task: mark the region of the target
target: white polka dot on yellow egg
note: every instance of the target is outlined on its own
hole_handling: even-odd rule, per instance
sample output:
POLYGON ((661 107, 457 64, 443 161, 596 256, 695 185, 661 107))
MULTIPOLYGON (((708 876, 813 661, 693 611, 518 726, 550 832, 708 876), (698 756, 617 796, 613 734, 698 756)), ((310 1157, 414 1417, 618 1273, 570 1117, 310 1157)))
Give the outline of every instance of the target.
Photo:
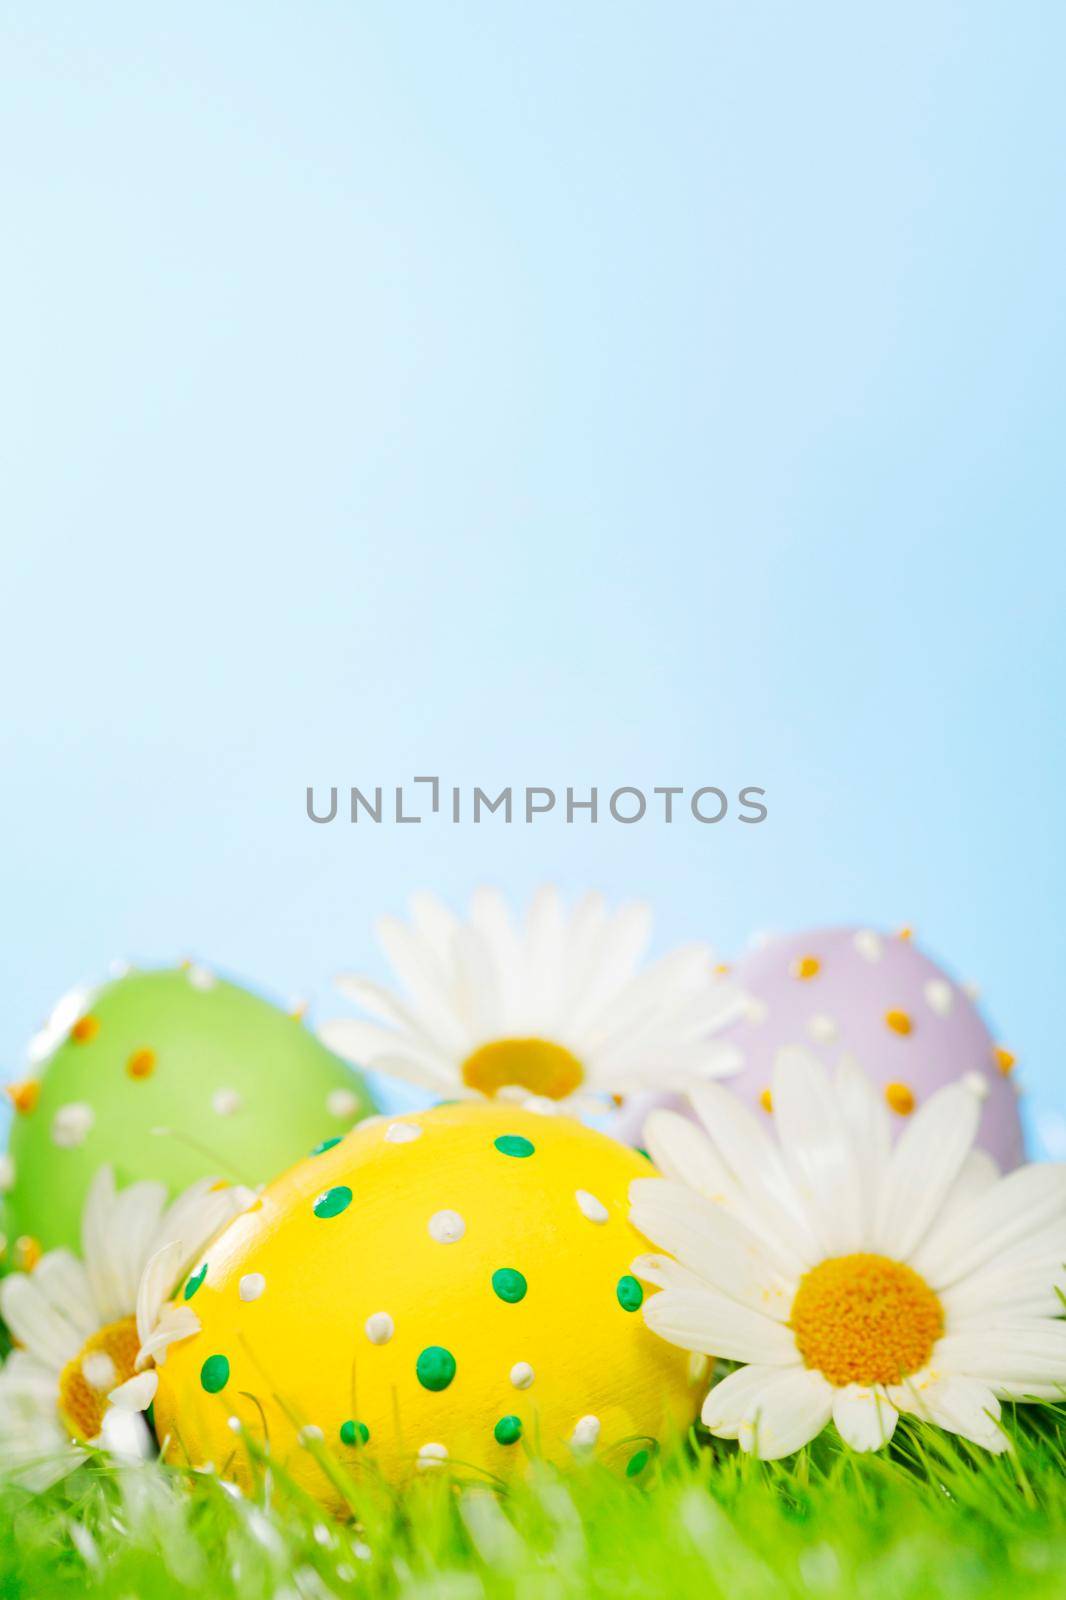
MULTIPOLYGON (((329 1140, 265 1190, 263 1210, 239 1217, 209 1249, 194 1294, 202 1331, 170 1349, 154 1406, 159 1437, 180 1438, 183 1458, 229 1464, 235 1447, 228 1419, 236 1415, 250 1439, 269 1437, 271 1451, 303 1486, 330 1504, 333 1493, 314 1451, 300 1448, 300 1429, 321 1428, 324 1444, 355 1470, 364 1461, 393 1479, 447 1460, 497 1476, 524 1461, 531 1449, 563 1463, 577 1445, 636 1477, 666 1429, 690 1423, 702 1395, 689 1378, 687 1355, 652 1335, 640 1314, 645 1291, 629 1268, 648 1245, 628 1220, 628 1184, 651 1170, 645 1158, 565 1116, 542 1117, 496 1104, 461 1104, 359 1128, 339 1141, 329 1140), (397 1139, 395 1129, 414 1127, 416 1138, 397 1139)), ((240 1458, 226 1468, 241 1484, 252 1480, 240 1458)))

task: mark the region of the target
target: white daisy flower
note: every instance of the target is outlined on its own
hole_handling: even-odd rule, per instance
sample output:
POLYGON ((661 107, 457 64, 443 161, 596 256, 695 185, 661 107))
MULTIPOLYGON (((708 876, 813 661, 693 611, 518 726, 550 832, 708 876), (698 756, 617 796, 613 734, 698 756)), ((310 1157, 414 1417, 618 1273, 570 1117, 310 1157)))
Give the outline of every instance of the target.
POLYGON ((634 903, 609 912, 599 894, 587 894, 569 913, 554 888, 538 892, 522 925, 517 926, 501 893, 486 888, 473 895, 468 921, 459 920, 429 894, 414 897, 410 925, 389 917, 377 924, 380 943, 409 999, 401 1000, 389 988, 352 975, 338 979, 340 989, 378 1020, 335 1020, 320 1029, 325 1043, 354 1062, 412 1082, 442 1095, 529 1097, 542 1110, 587 1094, 622 1094, 647 1085, 666 1090, 718 1072, 707 1046, 710 1033, 732 1019, 738 1005, 733 989, 715 973, 713 952, 701 945, 676 950, 651 965, 640 967, 652 924, 648 908, 634 903))
POLYGON ((745 1364, 710 1388, 701 1416, 710 1431, 768 1459, 794 1453, 832 1421, 845 1442, 857 1451, 879 1448, 891 1437, 900 1411, 910 1412, 993 1452, 1009 1445, 1000 1423, 1000 1402, 1066 1397, 1066 1329, 1059 1294, 1066 1282, 1066 1165, 1029 1165, 1000 1178, 992 1158, 973 1148, 981 1101, 963 1082, 941 1089, 914 1115, 893 1149, 883 1100, 852 1063, 842 1062, 834 1078, 801 1050, 780 1055, 771 1088, 776 1141, 732 1093, 710 1084, 692 1094, 692 1103, 706 1131, 671 1111, 653 1112, 644 1130, 648 1148, 664 1177, 638 1180, 631 1186, 633 1224, 669 1255, 640 1257, 631 1270, 661 1289, 644 1303, 646 1324, 675 1346, 745 1364))
POLYGON ((44 1254, 31 1273, 14 1273, 0 1281, 0 1311, 17 1345, 0 1371, 0 1469, 37 1491, 73 1470, 94 1445, 143 1455, 149 1438, 143 1421, 135 1415, 150 1405, 158 1385, 154 1366, 163 1362, 169 1345, 198 1331, 200 1322, 189 1306, 167 1304, 177 1282, 215 1233, 251 1202, 251 1190, 201 1180, 167 1206, 163 1184, 139 1181, 118 1193, 109 1167, 99 1171, 87 1194, 82 1223, 82 1261, 66 1248, 44 1254))

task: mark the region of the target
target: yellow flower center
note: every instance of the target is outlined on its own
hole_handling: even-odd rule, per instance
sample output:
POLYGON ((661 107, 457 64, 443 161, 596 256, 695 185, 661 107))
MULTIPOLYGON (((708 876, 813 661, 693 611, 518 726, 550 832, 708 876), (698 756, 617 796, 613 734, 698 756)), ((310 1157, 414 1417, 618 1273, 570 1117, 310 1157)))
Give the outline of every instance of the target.
POLYGON ((60 1376, 59 1409, 63 1422, 78 1440, 88 1443, 99 1435, 108 1403, 107 1396, 116 1387, 134 1376, 139 1343, 135 1318, 131 1316, 109 1324, 89 1338, 78 1355, 66 1365, 60 1376))
POLYGON ((490 1097, 505 1087, 516 1086, 526 1089, 532 1094, 559 1101, 574 1092, 585 1078, 581 1062, 562 1045, 536 1038, 511 1038, 494 1041, 475 1050, 463 1063, 462 1074, 466 1085, 490 1097))
POLYGON ((894 1384, 926 1365, 945 1326, 940 1300, 921 1277, 908 1266, 875 1254, 858 1253, 826 1260, 803 1275, 794 1300, 789 1323, 806 1366, 820 1372, 832 1385, 863 1384, 894 1384))

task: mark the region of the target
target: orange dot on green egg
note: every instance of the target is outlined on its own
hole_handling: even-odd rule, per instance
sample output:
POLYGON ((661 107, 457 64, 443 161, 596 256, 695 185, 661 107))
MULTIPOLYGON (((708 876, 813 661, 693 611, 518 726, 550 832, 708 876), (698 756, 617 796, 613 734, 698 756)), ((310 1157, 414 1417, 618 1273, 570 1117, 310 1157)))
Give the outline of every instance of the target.
POLYGON ((78 1019, 71 1028, 69 1037, 76 1042, 84 1044, 93 1041, 99 1032, 100 1026, 98 1018, 91 1014, 86 1014, 78 1019))
POLYGON ((42 1248, 38 1239, 31 1235, 22 1235, 15 1242, 15 1259, 19 1270, 30 1274, 40 1261, 42 1254, 42 1248))
POLYGON ((127 1060, 126 1071, 131 1078, 142 1079, 149 1077, 154 1071, 157 1063, 156 1052, 145 1046, 134 1051, 127 1060))
POLYGON ((15 1111, 23 1116, 32 1112, 38 1104, 40 1093, 40 1083, 35 1079, 28 1079, 18 1083, 6 1086, 6 1092, 15 1111))

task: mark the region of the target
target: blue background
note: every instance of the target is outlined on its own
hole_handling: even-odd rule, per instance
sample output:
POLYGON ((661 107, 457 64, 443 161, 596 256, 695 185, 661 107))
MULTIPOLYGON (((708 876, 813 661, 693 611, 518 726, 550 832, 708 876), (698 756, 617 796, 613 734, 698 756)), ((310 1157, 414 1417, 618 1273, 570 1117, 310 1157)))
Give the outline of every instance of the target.
POLYGON ((699 936, 732 953, 753 930, 845 921, 914 925, 925 945, 981 984, 997 1033, 1016 1048, 1048 1151, 1066 1153, 1061 1101, 1062 939, 1063 437, 1066 9, 1057 4, 772 5, 200 4, 25 3, 0 5, 0 137, 4 150, 2 461, 3 962, 0 1063, 15 1076, 29 1034, 61 990, 121 955, 148 962, 193 953, 278 995, 311 994, 323 1015, 336 969, 381 970, 370 923, 420 885, 458 901, 483 880, 524 897, 542 878, 655 901, 660 945, 699 936), (312 826, 304 816, 305 785, 390 784, 435 771, 449 784, 764 785, 771 810, 765 825, 312 826))

